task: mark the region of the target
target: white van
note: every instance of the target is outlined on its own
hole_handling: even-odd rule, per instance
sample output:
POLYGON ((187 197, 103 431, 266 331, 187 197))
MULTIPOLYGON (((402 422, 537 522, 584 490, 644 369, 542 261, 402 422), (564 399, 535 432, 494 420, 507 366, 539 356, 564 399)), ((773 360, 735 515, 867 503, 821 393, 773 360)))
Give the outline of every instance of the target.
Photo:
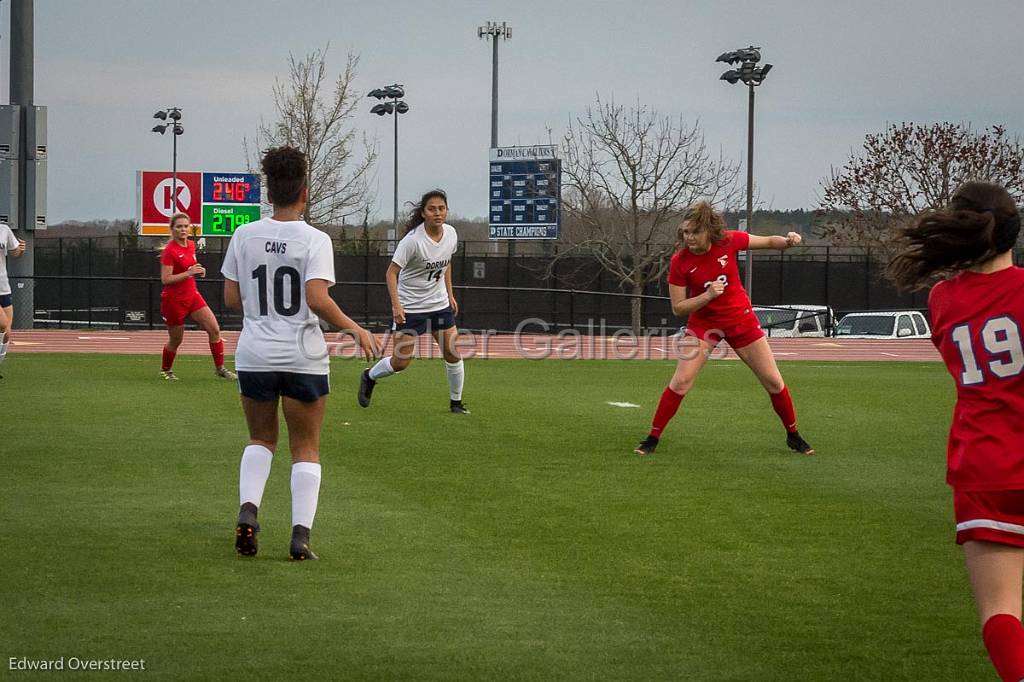
POLYGON ((924 315, 920 311, 905 310, 901 311, 849 313, 840 320, 836 328, 836 338, 869 339, 926 339, 931 337, 930 327, 924 315))
POLYGON ((779 306, 757 306, 752 308, 767 336, 773 338, 823 337, 832 335, 835 323, 834 311, 829 307, 818 305, 781 305, 779 306))

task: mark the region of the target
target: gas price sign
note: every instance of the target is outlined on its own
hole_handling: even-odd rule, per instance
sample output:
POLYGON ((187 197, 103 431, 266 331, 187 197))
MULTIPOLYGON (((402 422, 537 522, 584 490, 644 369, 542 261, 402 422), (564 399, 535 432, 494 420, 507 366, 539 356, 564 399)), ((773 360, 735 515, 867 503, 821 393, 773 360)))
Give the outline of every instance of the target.
POLYGON ((240 226, 260 219, 260 187, 258 175, 243 173, 221 173, 203 172, 202 236, 230 236, 240 226))
POLYGON ((239 226, 261 219, 260 183, 258 175, 239 172, 178 172, 176 198, 172 189, 172 173, 165 171, 140 171, 138 178, 141 234, 154 235, 167 235, 170 216, 176 212, 187 212, 196 229, 195 236, 214 237, 230 237, 239 226))

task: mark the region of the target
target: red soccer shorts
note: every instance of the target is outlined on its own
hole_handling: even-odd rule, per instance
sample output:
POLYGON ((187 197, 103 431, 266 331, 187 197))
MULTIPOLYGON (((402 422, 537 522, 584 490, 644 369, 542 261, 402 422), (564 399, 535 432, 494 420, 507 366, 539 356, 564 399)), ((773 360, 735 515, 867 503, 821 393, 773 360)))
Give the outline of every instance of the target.
POLYGON ((724 339, 733 349, 743 348, 766 336, 755 313, 749 311, 740 322, 726 327, 715 327, 703 320, 687 320, 687 334, 706 341, 714 348, 724 339))
POLYGON ((203 297, 197 292, 183 298, 175 297, 161 297, 161 315, 165 323, 169 327, 183 325, 186 319, 190 314, 207 306, 207 304, 203 297))
POLYGON ((953 498, 956 523, 956 541, 958 545, 971 540, 985 541, 1020 547, 1024 547, 1024 490, 976 491, 962 491, 954 490, 953 498))

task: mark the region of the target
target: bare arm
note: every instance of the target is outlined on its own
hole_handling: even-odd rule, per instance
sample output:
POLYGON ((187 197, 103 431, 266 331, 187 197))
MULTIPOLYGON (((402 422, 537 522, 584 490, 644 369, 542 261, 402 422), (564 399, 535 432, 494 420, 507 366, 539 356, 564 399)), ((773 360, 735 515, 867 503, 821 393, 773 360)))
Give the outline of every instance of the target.
POLYGON ((237 312, 242 312, 243 308, 240 293, 239 282, 229 279, 225 279, 224 290, 224 300, 226 307, 237 312))
POLYGON ((168 285, 178 283, 190 277, 198 276, 201 277, 205 275, 205 268, 201 265, 197 263, 189 267, 184 273, 173 274, 173 266, 169 265, 161 265, 161 281, 163 285, 168 285))
POLYGON ((400 301, 398 293, 398 276, 401 270, 401 266, 392 261, 389 266, 386 272, 386 283, 393 310, 393 317, 396 322, 401 323, 405 323, 405 313, 400 301))
POLYGON ((313 279, 306 282, 306 295, 308 308, 321 319, 334 327, 343 331, 350 332, 363 351, 365 358, 369 360, 380 355, 380 347, 376 339, 370 333, 347 316, 330 296, 328 292, 329 285, 327 281, 322 279, 313 279))
POLYGON ((25 253, 26 249, 26 243, 24 240, 18 239, 18 245, 16 249, 9 250, 8 255, 15 257, 20 257, 25 253))
POLYGON ((715 281, 709 285, 705 291, 694 297, 687 297, 688 288, 670 284, 669 289, 672 312, 678 317, 684 317, 702 308, 720 295, 724 290, 724 286, 721 282, 715 281))
POLYGON ((452 264, 450 263, 445 272, 445 281, 449 302, 453 312, 453 314, 457 315, 459 311, 459 307, 454 295, 452 283, 452 264))
POLYGON ((750 235, 750 242, 748 248, 752 250, 761 249, 769 249, 784 250, 798 245, 802 242, 802 238, 800 234, 795 232, 790 232, 785 236, 766 236, 750 235))

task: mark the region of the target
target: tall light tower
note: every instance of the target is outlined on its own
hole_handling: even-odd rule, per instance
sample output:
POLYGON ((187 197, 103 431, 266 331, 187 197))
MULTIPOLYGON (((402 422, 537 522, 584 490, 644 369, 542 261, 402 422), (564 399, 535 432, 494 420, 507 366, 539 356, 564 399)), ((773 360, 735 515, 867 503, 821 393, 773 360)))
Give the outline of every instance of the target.
POLYGON ((498 47, 501 38, 510 39, 510 28, 504 21, 500 24, 488 21, 484 26, 478 27, 478 37, 482 39, 491 39, 493 47, 492 68, 492 100, 491 123, 491 136, 490 147, 495 149, 498 145, 498 47))
MULTIPOLYGON (((724 53, 717 58, 715 62, 724 62, 730 64, 740 63, 738 68, 731 69, 722 74, 720 78, 732 84, 741 81, 749 87, 748 130, 747 174, 747 232, 752 230, 753 163, 754 115, 754 88, 762 84, 768 73, 772 68, 772 64, 756 65, 761 59, 760 47, 750 47, 724 53)), ((745 286, 748 296, 752 296, 752 254, 749 249, 746 253, 745 286)))
POLYGON ((408 104, 400 98, 405 96, 404 86, 397 83, 370 91, 367 96, 380 100, 390 99, 392 101, 375 104, 371 109, 371 113, 381 116, 394 114, 394 204, 393 223, 387 234, 389 254, 393 254, 396 246, 398 219, 398 120, 399 114, 406 114, 409 110, 408 104))
POLYGON ((179 107, 169 107, 154 113, 153 118, 164 122, 154 126, 150 131, 163 135, 169 130, 172 132, 172 176, 171 211, 172 215, 178 212, 177 171, 177 137, 183 134, 184 130, 181 124, 182 115, 179 107))

